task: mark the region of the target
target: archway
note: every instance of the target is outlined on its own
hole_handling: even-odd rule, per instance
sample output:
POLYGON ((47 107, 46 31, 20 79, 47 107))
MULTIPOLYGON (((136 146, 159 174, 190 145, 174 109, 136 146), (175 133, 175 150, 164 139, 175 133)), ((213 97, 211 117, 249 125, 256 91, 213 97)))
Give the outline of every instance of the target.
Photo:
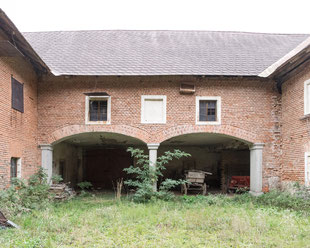
POLYGON ((165 172, 165 176, 171 178, 182 178, 187 170, 200 170, 208 172, 213 174, 207 176, 206 181, 209 187, 209 191, 226 193, 229 188, 229 183, 232 177, 236 177, 250 178, 250 152, 249 148, 250 142, 244 142, 237 138, 223 134, 211 133, 189 133, 169 138, 161 143, 158 151, 159 155, 168 150, 179 149, 192 155, 189 157, 174 161, 167 166, 167 170, 165 172))
POLYGON ((133 160, 128 152, 126 151, 128 147, 146 147, 146 144, 141 140, 134 137, 122 134, 109 132, 84 132, 64 137, 53 143, 53 175, 57 174, 61 176, 67 184, 70 182, 71 186, 76 186, 79 182, 86 181, 91 182, 95 189, 112 189, 115 185, 118 178, 126 178, 126 173, 124 173, 123 169, 129 167, 133 162, 133 160))
POLYGON ((246 130, 241 128, 225 124, 220 125, 180 125, 162 130, 162 131, 156 134, 157 139, 159 144, 171 138, 182 135, 197 133, 206 133, 213 134, 224 135, 243 142, 250 145, 256 143, 262 142, 258 135, 255 132, 246 130))

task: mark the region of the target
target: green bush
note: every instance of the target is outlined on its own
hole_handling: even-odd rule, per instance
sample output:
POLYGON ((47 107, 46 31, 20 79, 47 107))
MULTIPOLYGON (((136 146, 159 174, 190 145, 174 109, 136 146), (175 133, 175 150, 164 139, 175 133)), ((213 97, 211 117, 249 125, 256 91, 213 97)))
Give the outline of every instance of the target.
POLYGON ((87 181, 81 182, 76 185, 82 190, 89 190, 92 186, 92 184, 90 182, 87 181))
POLYGON ((248 193, 240 195, 235 195, 232 199, 233 202, 242 203, 247 203, 251 202, 255 205, 264 206, 270 206, 279 208, 284 209, 289 209, 293 210, 306 212, 310 213, 310 203, 309 192, 305 190, 306 191, 300 190, 293 194, 288 192, 284 192, 275 190, 262 195, 258 197, 253 196, 248 193))
POLYGON ((90 190, 93 185, 89 182, 87 181, 83 181, 85 182, 81 182, 76 185, 81 189, 80 196, 83 197, 89 196, 90 194, 90 193, 86 191, 89 190, 90 190))
POLYGON ((157 158, 156 164, 154 167, 150 167, 150 163, 149 156, 144 154, 143 150, 139 149, 130 148, 126 149, 131 153, 131 156, 135 158, 137 162, 137 166, 130 166, 129 168, 125 168, 124 171, 128 174, 133 176, 133 179, 129 179, 124 182, 127 185, 134 188, 136 190, 133 196, 134 201, 141 202, 145 202, 149 201, 153 199, 157 199, 170 200, 174 196, 169 190, 181 184, 185 183, 185 180, 180 180, 166 179, 159 183, 158 187, 158 191, 155 191, 153 187, 154 184, 159 181, 158 179, 163 176, 162 171, 166 169, 165 166, 167 164, 172 160, 190 156, 190 154, 183 152, 179 150, 174 150, 173 152, 167 151, 161 156, 157 158))
POLYGON ((58 184, 62 182, 63 180, 63 178, 59 175, 53 175, 51 179, 52 179, 53 184, 58 184))
POLYGON ((12 185, 6 190, 0 191, 0 209, 5 212, 8 216, 30 211, 34 209, 39 209, 43 208, 50 202, 51 196, 49 192, 49 186, 47 182, 47 176, 41 167, 37 173, 31 176, 27 181, 25 180, 16 178, 12 179, 12 185))

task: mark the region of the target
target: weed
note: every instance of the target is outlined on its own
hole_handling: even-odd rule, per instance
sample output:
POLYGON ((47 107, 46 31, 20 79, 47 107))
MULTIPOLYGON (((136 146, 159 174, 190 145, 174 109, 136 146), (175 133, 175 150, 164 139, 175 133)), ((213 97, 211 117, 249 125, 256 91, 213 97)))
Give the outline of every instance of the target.
POLYGON ((40 247, 124 247, 132 248, 145 247, 291 247, 309 247, 310 239, 310 216, 305 215, 296 210, 281 208, 261 203, 258 201, 267 201, 269 193, 257 198, 245 194, 228 197, 224 195, 192 196, 180 196, 171 201, 154 200, 144 204, 129 201, 125 198, 121 201, 116 201, 114 193, 108 194, 98 194, 94 197, 78 197, 68 201, 51 204, 44 209, 38 210, 18 216, 13 216, 13 221, 21 226, 21 229, 12 229, 0 230, 0 248, 19 247, 27 248, 40 247))
POLYGON ((6 190, 0 191, 0 208, 9 216, 20 214, 24 212, 28 212, 34 209, 40 209, 45 207, 50 201, 52 197, 49 191, 49 186, 47 182, 47 176, 41 167, 37 173, 33 175, 26 181, 22 179, 13 178, 11 187, 6 190))

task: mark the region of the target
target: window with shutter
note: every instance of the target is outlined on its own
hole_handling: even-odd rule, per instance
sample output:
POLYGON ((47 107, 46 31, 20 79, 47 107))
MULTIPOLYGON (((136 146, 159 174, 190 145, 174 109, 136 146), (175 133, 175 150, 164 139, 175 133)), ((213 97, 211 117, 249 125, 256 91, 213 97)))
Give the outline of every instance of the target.
POLYGON ((141 123, 145 123, 154 124, 158 123, 158 124, 162 123, 166 123, 166 96, 158 95, 143 95, 141 98, 141 123))
POLYGON ((203 124, 208 124, 213 125, 220 124, 221 118, 221 98, 219 97, 202 97, 198 96, 200 97, 196 97, 196 124, 200 125, 203 124))
POLYGON ((24 111, 24 99, 23 84, 22 84, 12 77, 11 79, 12 97, 12 108, 18 111, 23 113, 24 111))

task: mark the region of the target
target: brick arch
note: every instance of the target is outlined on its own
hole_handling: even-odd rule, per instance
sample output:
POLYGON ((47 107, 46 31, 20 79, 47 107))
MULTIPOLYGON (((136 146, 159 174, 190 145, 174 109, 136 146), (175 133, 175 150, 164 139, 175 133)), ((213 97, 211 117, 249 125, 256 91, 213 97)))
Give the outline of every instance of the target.
POLYGON ((159 143, 165 142, 164 141, 174 137, 186 134, 197 133, 210 133, 226 135, 244 142, 250 145, 250 144, 259 143, 264 143, 259 139, 257 134, 243 129, 228 125, 181 125, 183 126, 178 126, 167 129, 160 132, 156 135, 158 142, 159 143))
POLYGON ((146 144, 149 139, 149 134, 145 131, 131 126, 125 125, 105 125, 107 126, 99 125, 71 125, 59 129, 55 131, 50 135, 48 140, 49 144, 56 144, 62 141, 71 136, 83 133, 96 132, 105 132, 121 134, 135 138, 140 140, 146 144))

